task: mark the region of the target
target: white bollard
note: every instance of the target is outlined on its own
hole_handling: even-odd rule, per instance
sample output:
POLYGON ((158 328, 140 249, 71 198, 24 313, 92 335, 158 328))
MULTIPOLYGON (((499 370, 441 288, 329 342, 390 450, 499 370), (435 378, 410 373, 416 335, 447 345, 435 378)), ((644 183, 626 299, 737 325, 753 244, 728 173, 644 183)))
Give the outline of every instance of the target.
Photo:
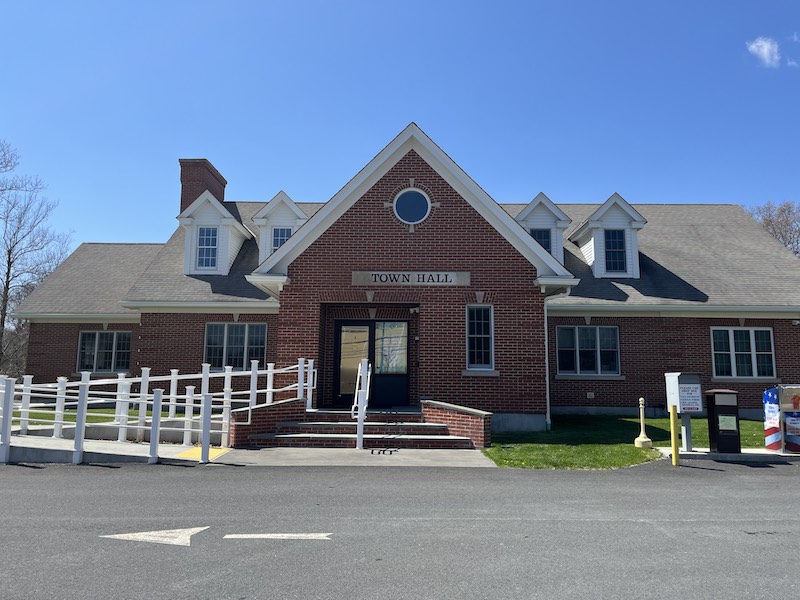
POLYGON ((193 411, 193 407, 195 386, 186 386, 186 397, 184 413, 184 427, 183 446, 192 446, 193 411))
POLYGON ((202 422, 201 445, 201 463, 206 464, 211 461, 209 459, 211 421, 212 405, 212 395, 207 393, 202 398, 201 412, 202 422))
POLYGON ((72 461, 73 464, 79 464, 83 462, 85 431, 89 383, 83 380, 82 376, 82 381, 79 387, 79 396, 77 409, 74 439, 74 447, 72 461))
POLYGON ((160 439, 160 426, 163 389, 155 389, 153 393, 153 405, 151 426, 150 435, 150 449, 148 463, 155 464, 159 462, 158 450, 160 439))
POLYGON ((31 391, 33 376, 29 375, 25 375, 23 378, 23 383, 22 400, 20 412, 20 434, 25 436, 28 432, 28 425, 31 391))
POLYGON ((129 403, 131 384, 129 381, 124 381, 122 385, 118 402, 119 408, 118 442, 127 442, 127 427, 130 402, 129 403))
POLYGON ((59 377, 57 380, 57 390, 55 411, 53 429, 53 438, 63 438, 63 430, 64 408, 65 402, 67 377, 59 377))

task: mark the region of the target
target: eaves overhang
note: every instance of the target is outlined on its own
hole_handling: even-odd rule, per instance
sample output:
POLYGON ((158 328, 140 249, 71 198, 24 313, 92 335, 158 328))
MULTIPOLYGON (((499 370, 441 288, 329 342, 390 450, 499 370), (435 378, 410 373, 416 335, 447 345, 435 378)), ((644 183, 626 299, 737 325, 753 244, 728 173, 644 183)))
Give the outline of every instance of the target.
POLYGON ((137 312, 113 313, 46 313, 24 312, 18 312, 11 315, 16 319, 23 320, 35 323, 138 323, 141 315, 137 312))
POLYGON ((644 304, 612 305, 568 303, 561 301, 549 305, 549 313, 554 316, 562 315, 599 316, 655 317, 706 318, 743 318, 751 315, 756 318, 800 319, 800 305, 787 305, 783 306, 769 305, 711 305, 693 306, 669 304, 644 304))
POLYGON ((221 313, 244 314, 269 314, 278 312, 279 304, 272 299, 261 301, 195 301, 191 302, 171 301, 122 301, 120 305, 142 313, 221 313))
POLYGON ((245 279, 254 286, 268 293, 274 299, 273 302, 276 302, 285 285, 290 282, 288 275, 261 273, 253 273, 245 276, 245 279))

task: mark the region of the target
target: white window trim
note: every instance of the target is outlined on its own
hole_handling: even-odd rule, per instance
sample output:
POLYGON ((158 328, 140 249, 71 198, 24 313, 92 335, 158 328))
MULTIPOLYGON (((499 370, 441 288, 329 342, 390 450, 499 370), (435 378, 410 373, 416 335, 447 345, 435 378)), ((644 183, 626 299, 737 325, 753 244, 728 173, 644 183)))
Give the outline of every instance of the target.
POLYGON ((630 268, 628 254, 629 241, 628 240, 628 231, 624 228, 607 228, 603 230, 603 243, 604 247, 603 258, 604 263, 603 267, 606 273, 610 276, 624 276, 630 272, 630 268), (608 268, 609 250, 607 246, 607 236, 610 232, 620 232, 621 234, 623 246, 622 250, 623 258, 625 265, 625 269, 619 270, 609 270, 608 268))
POLYGON ((492 304, 476 304, 467 304, 465 312, 465 351, 466 371, 471 372, 495 372, 495 335, 494 312, 494 308, 492 304), (469 310, 472 308, 489 308, 490 336, 490 365, 470 365, 469 348, 469 342, 470 338, 469 329, 469 310))
POLYGON ((270 238, 269 242, 270 246, 270 254, 276 251, 280 246, 275 247, 275 231, 278 229, 285 229, 289 230, 290 234, 286 241, 294 234, 294 228, 289 226, 281 225, 275 225, 270 228, 270 238))
MULTIPOLYGON (((194 252, 195 256, 194 261, 194 266, 198 271, 209 272, 215 272, 219 270, 220 258, 220 228, 215 225, 205 225, 201 224, 197 226, 197 237, 194 246, 194 252), (215 249, 214 266, 200 266, 200 249, 201 231, 204 229, 213 229, 215 232, 215 246, 212 247, 215 249)), ((203 246, 203 248, 210 248, 213 246, 203 246)))
MULTIPOLYGON (((266 364, 266 356, 268 341, 268 325, 264 322, 248 322, 244 323, 238 322, 208 322, 205 324, 204 337, 204 345, 203 358, 204 362, 209 362, 207 353, 208 347, 208 327, 218 325, 224 326, 223 343, 223 368, 217 368, 212 367, 211 371, 222 371, 226 365, 227 359, 228 345, 227 341, 228 337, 227 333, 229 325, 245 325, 244 346, 244 355, 247 356, 248 352, 249 328, 252 326, 263 326, 265 331, 265 341, 263 362, 266 364)), ((241 369, 234 368, 235 371, 240 370, 247 370, 250 368, 249 359, 245 358, 244 363, 241 369)))
POLYGON ((585 378, 616 378, 620 376, 622 372, 621 365, 621 348, 619 332, 619 327, 611 325, 566 325, 556 327, 556 360, 557 374, 561 375, 585 378), (600 328, 614 329, 616 333, 617 372, 613 373, 603 373, 601 367, 600 345, 599 332, 600 328), (577 332, 578 329, 595 329, 595 358, 597 366, 597 372, 581 372, 580 367, 580 355, 579 340, 577 332), (574 331, 575 347, 574 347, 576 371, 562 371, 559 360, 558 333, 558 329, 571 329, 574 331))
POLYGON ((777 377, 777 370, 775 360, 775 351, 774 332, 771 327, 732 327, 716 326, 710 328, 711 351, 712 357, 712 369, 713 379, 718 380, 745 380, 749 381, 760 380, 771 380, 777 377), (736 369, 736 355, 733 334, 734 330, 740 330, 749 331, 751 364, 753 375, 738 375, 736 369), (758 375, 755 342, 755 331, 769 331, 770 335, 770 353, 772 361, 772 375, 758 375), (716 360, 716 352, 714 346, 714 331, 728 331, 729 349, 728 353, 731 360, 731 369, 732 375, 717 375, 716 360))
POLYGON ((132 348, 133 336, 131 331, 87 330, 80 330, 78 338, 78 348, 76 358, 76 373, 82 371, 80 363, 81 355, 81 340, 83 335, 91 333, 96 334, 113 334, 112 366, 116 364, 117 352, 117 340, 119 334, 126 334, 130 335, 130 345, 128 367, 124 369, 120 369, 96 370, 98 349, 99 335, 95 336, 95 345, 93 355, 93 364, 92 373, 128 373, 130 370, 130 363, 133 355, 132 348))

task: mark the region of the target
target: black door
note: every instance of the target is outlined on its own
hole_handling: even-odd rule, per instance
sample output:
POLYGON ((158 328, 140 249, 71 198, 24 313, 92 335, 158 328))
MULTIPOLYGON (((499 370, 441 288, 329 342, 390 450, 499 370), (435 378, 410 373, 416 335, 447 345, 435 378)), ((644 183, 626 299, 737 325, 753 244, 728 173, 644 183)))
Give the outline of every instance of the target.
POLYGON ((369 404, 369 408, 387 408, 405 406, 409 404, 408 352, 408 321, 337 321, 335 327, 336 338, 335 343, 334 400, 337 407, 350 407, 353 402, 358 366, 362 359, 367 358, 373 368, 369 404))

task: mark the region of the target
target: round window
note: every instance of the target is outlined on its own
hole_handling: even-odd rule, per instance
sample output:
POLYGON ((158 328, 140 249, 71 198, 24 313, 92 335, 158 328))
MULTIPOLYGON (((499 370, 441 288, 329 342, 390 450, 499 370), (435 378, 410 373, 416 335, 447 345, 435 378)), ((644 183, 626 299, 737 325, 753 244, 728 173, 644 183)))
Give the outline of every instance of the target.
POLYGON ((427 196, 422 192, 416 189, 408 189, 398 194, 394 201, 394 210, 397 217, 405 223, 412 225, 420 223, 426 219, 430 212, 431 205, 427 196))

